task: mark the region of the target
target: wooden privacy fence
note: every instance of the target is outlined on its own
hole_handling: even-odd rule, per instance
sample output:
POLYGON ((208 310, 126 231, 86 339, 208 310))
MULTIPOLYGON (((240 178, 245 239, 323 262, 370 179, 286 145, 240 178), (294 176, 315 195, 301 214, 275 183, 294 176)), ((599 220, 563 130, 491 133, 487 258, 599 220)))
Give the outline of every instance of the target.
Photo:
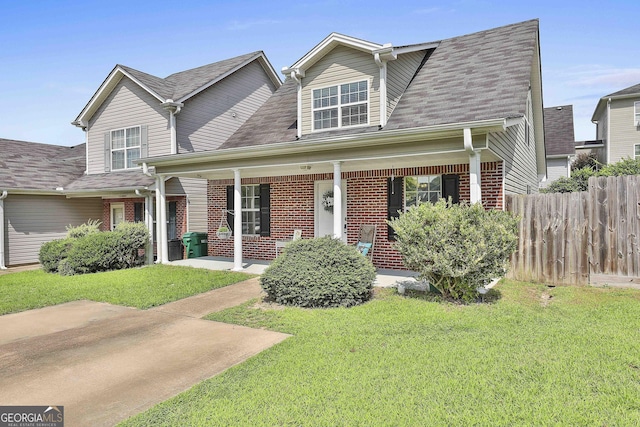
POLYGON ((629 284, 637 286, 640 282, 640 249, 639 244, 640 222, 640 176, 622 176, 618 177, 593 177, 589 179, 589 188, 586 192, 506 196, 506 209, 523 218, 519 227, 519 241, 516 253, 512 256, 509 277, 519 280, 536 281, 553 284, 629 284))

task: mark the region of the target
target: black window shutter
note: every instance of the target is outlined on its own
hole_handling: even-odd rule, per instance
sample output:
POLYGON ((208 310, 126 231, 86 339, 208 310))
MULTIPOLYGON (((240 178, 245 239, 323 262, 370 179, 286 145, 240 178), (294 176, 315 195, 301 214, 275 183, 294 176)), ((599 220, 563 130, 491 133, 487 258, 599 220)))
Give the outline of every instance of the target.
POLYGON ((260 235, 266 237, 270 237, 270 184, 259 184, 260 202, 260 235))
MULTIPOLYGON (((403 207, 403 177, 397 177, 393 179, 389 178, 388 181, 388 190, 387 194, 388 204, 388 212, 387 219, 389 220, 399 217, 399 211, 402 211, 403 207)), ((389 224, 388 229, 388 240, 393 241, 397 239, 393 229, 389 224)))
POLYGON ((450 196, 453 204, 459 204, 459 175, 455 174, 448 175, 442 175, 442 196, 447 202, 450 196))
POLYGON ((226 189, 227 201, 226 205, 227 213, 227 221, 229 225, 231 231, 233 231, 234 223, 234 216, 232 213, 234 209, 234 186, 227 186, 226 189))

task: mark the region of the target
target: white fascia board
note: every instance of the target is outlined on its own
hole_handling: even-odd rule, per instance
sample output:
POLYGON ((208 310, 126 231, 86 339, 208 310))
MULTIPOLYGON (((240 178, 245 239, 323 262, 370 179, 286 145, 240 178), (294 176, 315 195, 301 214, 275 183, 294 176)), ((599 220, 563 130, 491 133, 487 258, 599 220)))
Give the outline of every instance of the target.
POLYGON ((547 155, 546 158, 549 159, 561 159, 570 158, 574 155, 570 154, 559 154, 555 155, 547 155))
POLYGON ((162 97, 135 78, 119 66, 116 66, 102 84, 76 119, 75 122, 82 123, 88 123, 91 117, 109 95, 115 86, 121 80, 122 76, 126 76, 139 86, 161 102, 166 101, 162 97))
POLYGON ((217 77, 199 88, 177 100, 176 102, 181 103, 205 90, 244 67, 258 58, 261 65, 270 79, 278 89, 283 83, 265 56, 263 52, 259 52, 242 63, 217 77))
POLYGON ((365 143, 370 146, 377 145, 384 145, 389 143, 421 140, 430 140, 461 135, 464 128, 471 128, 473 134, 482 134, 494 131, 502 131, 506 130, 505 119, 494 119, 478 121, 430 126, 400 130, 381 130, 375 133, 336 136, 309 140, 300 140, 263 145, 215 150, 206 154, 202 152, 154 157, 136 160, 139 164, 146 163, 150 166, 169 166, 181 164, 199 163, 211 161, 242 159, 248 156, 257 157, 293 154, 301 152, 310 152, 315 149, 322 150, 337 150, 361 146, 365 143))
POLYGON ((429 43, 424 43, 406 46, 401 47, 393 48, 393 54, 397 55, 414 52, 433 49, 439 46, 440 42, 431 42, 429 43))
POLYGON ((513 117, 505 120, 505 127, 508 128, 508 127, 520 125, 524 120, 524 117, 513 117))
POLYGON ((593 122, 597 122, 596 118, 604 107, 609 99, 612 101, 636 98, 640 99, 640 93, 635 93, 633 94, 629 94, 613 96, 607 96, 600 98, 592 116, 591 121, 593 122))
POLYGON ((292 70, 299 69, 304 71, 314 64, 319 59, 325 55, 328 51, 339 45, 344 45, 365 52, 372 53, 376 50, 381 49, 386 46, 337 33, 332 33, 328 36, 290 67, 284 67, 281 72, 287 76, 292 70))
POLYGON ((596 148, 600 148, 604 147, 604 143, 599 143, 601 144, 593 144, 585 145, 575 146, 575 149, 585 149, 596 148))

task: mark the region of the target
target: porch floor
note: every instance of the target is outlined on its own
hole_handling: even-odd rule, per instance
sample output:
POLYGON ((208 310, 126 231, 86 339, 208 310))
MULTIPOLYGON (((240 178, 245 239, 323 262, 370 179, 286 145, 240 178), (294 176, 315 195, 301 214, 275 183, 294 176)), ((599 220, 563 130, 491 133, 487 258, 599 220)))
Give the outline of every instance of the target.
MULTIPOLYGON (((208 257, 192 258, 172 261, 168 264, 177 265, 181 265, 214 270, 231 270, 233 267, 233 258, 206 256, 208 257)), ((380 287, 397 287, 398 283, 404 283, 409 282, 416 283, 415 277, 417 273, 404 270, 398 270, 378 269, 376 280, 373 286, 380 287)), ((269 261, 243 259, 243 272, 261 275, 270 263, 269 261)))

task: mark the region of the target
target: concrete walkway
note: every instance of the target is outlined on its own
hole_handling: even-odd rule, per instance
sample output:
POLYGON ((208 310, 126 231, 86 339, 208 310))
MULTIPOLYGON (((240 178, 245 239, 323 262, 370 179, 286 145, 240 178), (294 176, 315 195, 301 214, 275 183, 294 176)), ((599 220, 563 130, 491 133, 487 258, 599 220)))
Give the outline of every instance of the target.
POLYGON ((247 281, 147 310, 142 310, 88 301, 78 301, 0 317, 0 405, 59 405, 65 407, 65 426, 111 426, 173 396, 286 339, 289 335, 199 319, 203 315, 235 305, 259 296, 261 291, 256 278, 247 281))

